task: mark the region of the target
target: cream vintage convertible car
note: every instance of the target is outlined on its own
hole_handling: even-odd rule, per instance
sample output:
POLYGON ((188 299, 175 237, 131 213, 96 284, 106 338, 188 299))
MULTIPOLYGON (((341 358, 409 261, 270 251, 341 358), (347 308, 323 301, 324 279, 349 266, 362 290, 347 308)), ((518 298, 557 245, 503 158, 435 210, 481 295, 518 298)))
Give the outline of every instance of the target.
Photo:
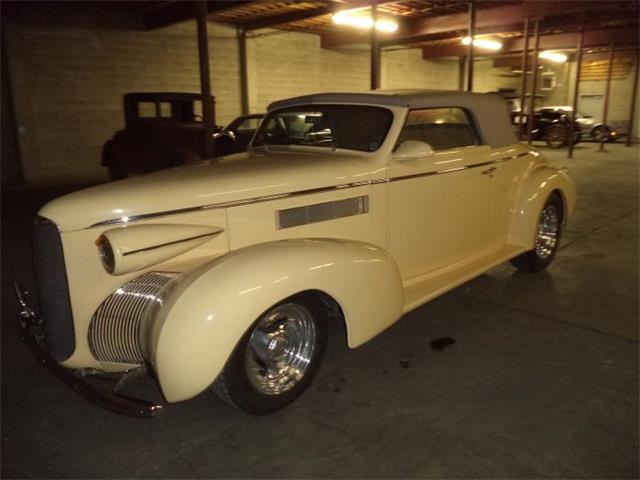
POLYGON ((343 318, 350 348, 358 347, 393 324, 407 312, 509 259, 522 272, 536 272, 546 267, 557 252, 562 228, 574 208, 574 185, 565 172, 549 165, 541 153, 516 141, 505 102, 496 95, 423 91, 419 92, 326 93, 273 102, 247 153, 91 188, 56 199, 41 209, 35 225, 34 246, 39 309, 31 308, 22 288, 16 285, 25 331, 43 330, 46 351, 38 348, 38 336, 24 335, 44 362, 81 394, 116 412, 150 417, 162 406, 121 394, 122 381, 142 371, 154 375, 167 402, 187 400, 209 388, 230 403, 251 414, 265 414, 286 406, 304 391, 319 368, 327 336, 327 317, 343 318), (89 381, 91 374, 123 374, 113 391, 102 391, 89 381))

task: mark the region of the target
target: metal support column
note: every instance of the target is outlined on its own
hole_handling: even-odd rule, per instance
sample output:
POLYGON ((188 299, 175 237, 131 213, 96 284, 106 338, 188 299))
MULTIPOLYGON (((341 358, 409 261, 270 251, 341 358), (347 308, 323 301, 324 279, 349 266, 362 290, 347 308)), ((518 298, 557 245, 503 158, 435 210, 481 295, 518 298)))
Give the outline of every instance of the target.
POLYGON ((520 101, 520 115, 518 121, 518 139, 521 140, 523 135, 522 129, 524 121, 525 105, 526 97, 527 75, 529 48, 529 17, 525 17, 524 20, 524 33, 523 31, 524 44, 521 63, 522 75, 520 101))
POLYGON ((377 17, 377 7, 375 4, 371 6, 371 18, 373 23, 370 35, 370 50, 371 58, 370 65, 371 69, 370 76, 371 83, 370 81, 371 90, 375 90, 380 88, 380 72, 381 58, 380 46, 376 27, 377 17))
POLYGON ((636 51, 635 66, 635 71, 632 91, 631 102, 631 106, 628 124, 628 130, 627 135, 626 146, 631 146, 632 142, 632 137, 634 125, 635 110, 636 108, 638 89, 638 82, 640 67, 640 50, 636 51))
POLYGON ((538 66, 539 40, 540 42, 539 27, 540 20, 536 19, 534 23, 534 46, 532 54, 533 55, 532 64, 532 81, 531 92, 528 115, 527 126, 527 141, 529 145, 532 143, 532 135, 535 104, 537 88, 538 66))
POLYGON ((469 3, 469 22, 468 35, 471 40, 469 44, 467 59, 467 91, 472 93, 473 89, 474 61, 474 47, 473 42, 475 35, 476 11, 475 0, 471 0, 469 3))
POLYGON ((610 41, 609 47, 609 51, 607 77, 606 82, 604 102, 602 120, 602 133, 599 146, 599 151, 604 151, 604 144, 608 139, 608 135, 605 134, 607 128, 609 103, 612 73, 614 57, 614 43, 610 41))
POLYGON ((570 129, 568 154, 568 158, 573 158, 574 142, 573 140, 575 135, 576 121, 579 93, 583 49, 584 45, 584 25, 582 25, 580 31, 576 59, 576 73, 572 109, 570 129))
POLYGON ((466 63, 467 59, 466 56, 460 56, 459 58, 458 71, 458 90, 460 91, 464 91, 465 87, 465 71, 466 63))
POLYGON ((237 32, 239 57, 240 79, 241 107, 242 115, 247 115, 249 112, 248 87, 247 59, 246 54, 246 30, 238 28, 237 32))
POLYGON ((195 3, 197 26, 200 79, 202 100, 204 133, 203 144, 203 149, 205 158, 210 158, 215 156, 213 139, 215 116, 213 99, 211 93, 208 44, 207 21, 207 1, 201 0, 195 3))

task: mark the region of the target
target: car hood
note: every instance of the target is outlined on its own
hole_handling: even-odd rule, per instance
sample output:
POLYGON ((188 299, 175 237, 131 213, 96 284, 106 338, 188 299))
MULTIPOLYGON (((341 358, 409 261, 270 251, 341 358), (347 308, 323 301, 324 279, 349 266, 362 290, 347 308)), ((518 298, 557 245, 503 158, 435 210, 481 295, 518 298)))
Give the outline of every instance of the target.
POLYGON ((209 161, 163 171, 148 175, 104 184, 61 197, 47 204, 39 211, 39 215, 56 223, 62 232, 84 229, 114 220, 214 205, 238 202, 249 199, 261 198, 370 180, 363 154, 340 151, 333 154, 325 152, 320 153, 301 148, 284 148, 279 151, 269 151, 259 150, 227 157, 217 162, 209 161))

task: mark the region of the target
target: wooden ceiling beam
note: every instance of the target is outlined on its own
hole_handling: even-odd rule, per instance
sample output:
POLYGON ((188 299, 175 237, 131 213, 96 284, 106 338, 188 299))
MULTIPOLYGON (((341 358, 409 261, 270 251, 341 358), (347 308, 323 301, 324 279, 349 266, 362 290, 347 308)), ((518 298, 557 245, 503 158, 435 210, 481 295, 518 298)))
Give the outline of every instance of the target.
MULTIPOLYGON (((142 11, 142 21, 144 30, 153 30, 191 19, 195 19, 195 2, 191 1, 177 1, 146 11, 142 11)), ((215 1, 207 1, 207 13, 209 14, 236 7, 251 2, 248 0, 217 0, 215 1)))
POLYGON ((341 5, 336 2, 330 2, 327 6, 315 9, 296 11, 276 16, 263 18, 264 19, 251 20, 247 22, 240 23, 241 27, 246 30, 254 30, 264 28, 276 27, 276 26, 304 20, 333 13, 341 9, 341 5))
MULTIPOLYGON (((613 0, 607 2, 567 0, 563 1, 531 0, 525 0, 523 3, 477 10, 476 25, 478 29, 505 30, 515 25, 522 29, 523 19, 527 16, 534 18, 555 17, 565 15, 587 15, 597 11, 613 11, 630 8, 630 2, 613 0)), ((468 27, 468 14, 464 12, 454 14, 408 20, 400 24, 398 31, 382 40, 382 46, 412 43, 429 36, 453 32, 464 32, 468 27)), ((347 34, 334 34, 324 35, 321 43, 324 48, 335 48, 351 43, 357 43, 368 37, 366 33, 360 34, 355 32, 347 34)))
MULTIPOLYGON (((611 40, 617 45, 630 44, 638 45, 639 31, 635 28, 624 28, 622 29, 610 29, 586 31, 584 42, 585 48, 591 48, 608 45, 611 40)), ((579 33, 564 33, 562 34, 549 34, 540 36, 540 49, 550 50, 576 49, 579 33)), ((423 59, 430 59, 465 55, 469 47, 459 44, 450 44, 422 48, 423 59)), ((523 52, 524 44, 524 38, 507 39, 503 40, 503 48, 498 52, 488 52, 487 54, 494 55, 523 52)), ((482 56, 482 50, 478 50, 478 54, 482 56)))

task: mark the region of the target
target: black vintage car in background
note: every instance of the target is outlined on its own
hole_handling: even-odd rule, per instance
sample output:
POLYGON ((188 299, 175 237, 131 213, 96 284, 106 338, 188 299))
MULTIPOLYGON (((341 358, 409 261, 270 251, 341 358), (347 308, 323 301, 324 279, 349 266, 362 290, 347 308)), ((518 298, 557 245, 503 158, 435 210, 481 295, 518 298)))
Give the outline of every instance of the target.
MULTIPOLYGON (((102 154, 102 165, 108 169, 109 179, 114 180, 125 178, 131 175, 139 175, 179 165, 198 161, 205 158, 203 141, 202 94, 166 92, 127 93, 124 97, 125 128, 115 133, 112 139, 105 143, 102 154)), ((264 114, 254 114, 237 118, 225 128, 217 127, 214 135, 215 156, 219 157, 244 151, 264 114)))
MULTIPOLYGON (((571 119, 570 112, 559 110, 551 110, 542 108, 535 111, 533 115, 533 125, 532 132, 533 140, 545 141, 550 148, 560 148, 568 146, 571 135, 571 119)), ((574 145, 582 139, 581 128, 578 122, 574 122, 573 135, 574 133, 574 145)), ((527 123, 528 121, 528 116, 525 112, 520 133, 522 138, 526 138, 528 131, 527 123)), ((512 110, 512 120, 515 128, 518 129, 520 114, 520 110, 512 110)))

